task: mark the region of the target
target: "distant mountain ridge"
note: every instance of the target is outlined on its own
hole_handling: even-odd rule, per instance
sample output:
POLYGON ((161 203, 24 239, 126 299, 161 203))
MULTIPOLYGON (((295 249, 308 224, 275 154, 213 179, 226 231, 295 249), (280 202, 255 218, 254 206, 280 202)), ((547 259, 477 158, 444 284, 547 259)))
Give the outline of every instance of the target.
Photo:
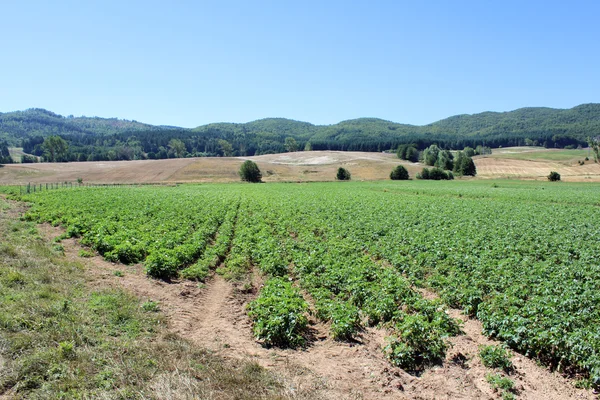
POLYGON ((585 144, 587 137, 600 135, 600 103, 589 103, 566 109, 557 109, 542 107, 521 108, 514 111, 456 115, 430 124, 420 126, 393 122, 375 118, 361 118, 343 121, 332 125, 319 125, 283 118, 267 118, 245 123, 212 123, 191 129, 168 126, 156 126, 135 121, 95 117, 65 117, 46 110, 37 108, 0 114, 0 141, 6 141, 12 146, 28 145, 32 148, 48 136, 59 135, 69 142, 70 146, 89 158, 90 153, 101 151, 97 147, 106 147, 106 151, 115 146, 132 146, 132 142, 141 142, 139 154, 158 153, 163 147, 166 151, 170 140, 175 138, 184 141, 187 155, 224 155, 229 153, 223 150, 218 140, 227 141, 232 145, 232 155, 248 155, 281 152, 288 150, 285 144, 285 138, 294 138, 300 151, 309 143, 313 150, 351 150, 378 151, 392 149, 403 143, 416 143, 419 148, 434 142, 449 148, 481 144, 495 146, 520 145, 527 139, 549 147, 585 144))

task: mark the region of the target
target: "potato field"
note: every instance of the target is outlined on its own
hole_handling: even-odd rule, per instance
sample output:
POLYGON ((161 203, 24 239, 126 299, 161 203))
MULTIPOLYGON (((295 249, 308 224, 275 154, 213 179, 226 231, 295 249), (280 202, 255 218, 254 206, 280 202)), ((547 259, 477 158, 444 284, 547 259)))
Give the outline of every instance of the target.
POLYGON ((364 326, 383 326, 390 333, 383 351, 392 364, 415 372, 444 357, 448 345, 447 338, 460 333, 461 325, 447 315, 447 307, 458 308, 482 322, 486 334, 504 341, 510 347, 557 369, 584 374, 592 385, 600 385, 600 187, 596 184, 481 181, 428 182, 430 181, 183 185, 175 187, 88 187, 53 190, 24 196, 32 205, 25 218, 66 227, 65 237, 79 237, 81 242, 112 262, 143 263, 149 276, 161 279, 179 278, 204 281, 216 272, 231 280, 244 280, 251 274, 263 274, 265 283, 247 309, 256 337, 268 346, 301 347, 312 339, 307 335, 308 313, 330 324, 333 338, 351 342, 364 326))

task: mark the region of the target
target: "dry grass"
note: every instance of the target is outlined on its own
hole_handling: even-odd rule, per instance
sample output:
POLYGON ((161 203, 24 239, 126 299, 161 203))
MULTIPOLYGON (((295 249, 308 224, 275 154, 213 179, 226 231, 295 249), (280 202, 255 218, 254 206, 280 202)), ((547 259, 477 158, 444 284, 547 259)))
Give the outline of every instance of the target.
MULTIPOLYGON (((7 165, 0 170, 0 185, 57 182, 75 182, 81 177, 85 183, 162 183, 195 182, 239 182, 238 170, 243 160, 250 159, 257 163, 263 174, 263 180, 267 182, 285 182, 333 181, 338 168, 343 167, 351 171, 353 180, 387 180, 392 169, 401 163, 413 178, 425 165, 401 161, 393 154, 379 153, 323 151, 311 151, 249 157, 205 158, 104 162, 89 162, 26 164, 7 165)), ((554 150, 523 148, 505 148, 496 150, 492 156, 476 157, 478 177, 490 179, 497 178, 544 179, 552 171, 558 171, 567 181, 600 181, 600 165, 590 161, 581 166, 564 158, 582 150, 554 150)))
MULTIPOLYGON (((184 182, 239 182, 238 170, 241 164, 246 158, 200 158, 134 161, 53 163, 7 165, 0 172, 0 185, 57 182, 76 182, 78 177, 89 183, 140 183, 163 182, 167 183, 184 182)), ((376 153, 315 151, 248 157, 256 162, 263 173, 263 180, 267 182, 280 181, 333 181, 338 167, 350 169, 354 180, 375 180, 388 179, 391 171, 397 164, 405 164, 412 177, 422 169, 422 165, 402 162, 393 154, 376 153)))

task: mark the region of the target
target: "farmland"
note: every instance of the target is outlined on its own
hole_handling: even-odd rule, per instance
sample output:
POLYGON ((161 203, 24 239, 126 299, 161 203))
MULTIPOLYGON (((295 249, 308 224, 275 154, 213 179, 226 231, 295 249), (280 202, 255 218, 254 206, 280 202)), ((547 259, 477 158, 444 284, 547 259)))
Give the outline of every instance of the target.
MULTIPOLYGON (((247 158, 256 162, 263 173, 263 180, 267 182, 290 182, 333 181, 338 168, 343 167, 351 171, 353 180, 384 180, 389 178, 390 171, 398 165, 402 164, 413 178, 426 165, 399 160, 395 154, 385 153, 324 151, 304 151, 298 152, 247 157, 209 157, 154 160, 19 164, 9 164, 0 169, 0 185, 58 182, 76 182, 79 177, 86 183, 192 183, 239 182, 238 169, 247 158)), ((600 164, 587 160, 583 166, 578 164, 584 157, 566 159, 561 157, 581 156, 586 150, 533 149, 528 147, 495 149, 491 156, 478 156, 474 158, 477 169, 477 177, 486 179, 513 178, 522 179, 545 180, 550 171, 558 171, 564 180, 570 182, 600 182, 600 164)))
POLYGON ((65 226, 64 238, 75 237, 111 262, 143 263, 148 276, 163 279, 181 278, 209 282, 214 273, 251 288, 253 275, 259 274, 265 282, 247 308, 255 337, 266 346, 300 348, 311 345, 307 316, 312 315, 329 326, 328 334, 335 340, 353 342, 365 328, 377 327, 385 331, 387 338, 382 351, 390 364, 416 373, 445 358, 450 338, 461 333, 461 324, 447 313, 448 307, 460 309, 481 322, 485 334, 552 367, 586 377, 587 384, 600 384, 600 280, 599 187, 591 185, 479 180, 464 182, 369 182, 284 184, 220 184, 159 187, 81 188, 43 192, 24 197, 33 204, 26 219, 65 226))

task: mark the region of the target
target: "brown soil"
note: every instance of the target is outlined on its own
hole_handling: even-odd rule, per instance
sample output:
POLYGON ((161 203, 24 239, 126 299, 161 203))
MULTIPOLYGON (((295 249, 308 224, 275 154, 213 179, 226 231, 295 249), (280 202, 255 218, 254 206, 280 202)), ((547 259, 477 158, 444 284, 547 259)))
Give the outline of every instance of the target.
MULTIPOLYGON (((216 274, 204 285, 188 281, 168 283, 147 278, 141 265, 129 266, 110 263, 97 256, 85 259, 78 256, 80 247, 74 239, 62 241, 66 256, 84 263, 88 269, 92 284, 124 287, 141 298, 158 301, 171 329, 178 334, 227 358, 235 360, 249 359, 284 376, 292 392, 305 388, 319 388, 325 399, 492 399, 500 397, 485 380, 485 375, 492 371, 482 365, 477 355, 480 345, 493 343, 481 334, 481 324, 464 316, 457 310, 450 310, 451 316, 464 320, 464 334, 451 339, 452 346, 443 364, 426 370, 419 378, 390 365, 381 351, 386 334, 383 330, 370 328, 363 332, 356 343, 339 343, 329 338, 327 325, 311 319, 312 342, 308 348, 301 350, 267 349, 256 341, 252 335, 251 324, 245 312, 245 305, 253 299, 261 282, 256 273, 253 278, 253 290, 244 292, 216 274), (123 271, 123 277, 115 276, 115 271, 123 271)), ((570 380, 537 365, 534 361, 514 353, 515 371, 511 377, 515 382, 520 398, 547 400, 570 399, 595 399, 591 391, 576 389, 570 380)), ((61 229, 46 225, 40 226, 41 234, 50 239, 60 235, 61 229)))

